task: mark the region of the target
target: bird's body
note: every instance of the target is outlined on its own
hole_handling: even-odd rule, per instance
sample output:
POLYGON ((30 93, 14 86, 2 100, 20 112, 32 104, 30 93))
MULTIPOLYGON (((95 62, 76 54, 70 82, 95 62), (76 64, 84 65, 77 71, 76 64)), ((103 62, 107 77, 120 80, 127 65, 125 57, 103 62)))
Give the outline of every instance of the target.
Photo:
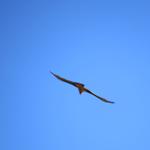
POLYGON ((62 81, 70 84, 76 87, 77 88, 78 88, 80 94, 84 93, 82 92, 86 92, 90 94, 91 94, 104 102, 111 103, 115 103, 111 101, 109 101, 106 99, 99 96, 98 96, 86 88, 85 89, 84 84, 78 82, 74 82, 61 77, 60 76, 53 73, 53 72, 49 72, 56 77, 58 79, 62 81))

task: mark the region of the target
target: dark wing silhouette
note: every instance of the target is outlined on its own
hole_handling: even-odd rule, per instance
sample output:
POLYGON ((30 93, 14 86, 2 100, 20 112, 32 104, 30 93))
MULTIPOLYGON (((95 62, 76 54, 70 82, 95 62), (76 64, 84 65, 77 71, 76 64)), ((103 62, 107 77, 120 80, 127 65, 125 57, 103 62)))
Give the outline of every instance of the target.
POLYGON ((109 101, 106 99, 102 97, 98 96, 89 90, 85 88, 85 91, 89 93, 90 94, 91 94, 104 102, 108 103, 112 103, 113 104, 115 102, 109 101))
POLYGON ((61 77, 58 75, 57 75, 50 71, 50 73, 56 77, 58 79, 64 82, 66 82, 74 86, 76 86, 76 82, 71 81, 61 77))
POLYGON ((106 99, 99 96, 98 96, 86 88, 84 88, 84 84, 76 82, 71 81, 61 77, 59 75, 55 74, 54 73, 50 71, 50 73, 58 79, 62 81, 70 84, 78 88, 80 92, 81 89, 82 92, 81 93, 85 91, 86 92, 90 94, 91 94, 104 102, 111 103, 115 103, 111 101, 109 101, 106 99))

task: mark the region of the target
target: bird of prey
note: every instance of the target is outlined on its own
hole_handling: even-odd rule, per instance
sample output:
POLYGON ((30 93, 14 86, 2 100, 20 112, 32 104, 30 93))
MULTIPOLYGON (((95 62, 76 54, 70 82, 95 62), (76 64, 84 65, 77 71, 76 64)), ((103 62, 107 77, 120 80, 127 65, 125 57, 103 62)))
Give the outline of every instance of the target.
POLYGON ((109 103, 115 103, 113 102, 108 100, 102 97, 98 96, 86 88, 85 89, 84 84, 78 82, 74 82, 61 77, 59 75, 55 74, 54 73, 50 71, 51 74, 58 79, 62 81, 72 85, 76 87, 77 88, 78 88, 80 94, 82 94, 82 92, 86 92, 90 94, 91 94, 104 102, 109 103))

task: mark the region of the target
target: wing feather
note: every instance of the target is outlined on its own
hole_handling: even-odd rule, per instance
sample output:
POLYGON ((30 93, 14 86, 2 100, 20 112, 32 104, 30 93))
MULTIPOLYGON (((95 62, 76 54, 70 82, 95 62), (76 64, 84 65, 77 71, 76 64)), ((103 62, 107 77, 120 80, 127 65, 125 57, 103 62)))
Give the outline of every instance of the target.
POLYGON ((76 82, 71 81, 61 77, 58 75, 53 73, 53 72, 49 72, 58 79, 64 82, 66 82, 74 86, 76 86, 75 82, 76 84, 76 82))
POLYGON ((102 97, 98 96, 89 90, 87 89, 84 90, 89 93, 90 94, 91 94, 104 102, 108 103, 112 103, 113 105, 114 102, 108 100, 102 97))

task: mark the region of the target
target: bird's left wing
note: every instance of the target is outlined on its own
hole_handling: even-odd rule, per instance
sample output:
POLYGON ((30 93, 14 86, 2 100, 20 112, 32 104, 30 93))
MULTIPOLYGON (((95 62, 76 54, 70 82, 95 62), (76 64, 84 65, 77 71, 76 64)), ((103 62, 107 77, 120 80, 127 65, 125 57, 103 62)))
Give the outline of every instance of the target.
POLYGON ((61 77, 59 75, 55 74, 54 73, 50 71, 50 73, 56 77, 58 79, 64 82, 66 82, 74 86, 76 86, 76 82, 71 81, 61 77))
POLYGON ((89 90, 85 88, 85 91, 89 93, 90 94, 91 94, 104 102, 108 103, 112 103, 113 105, 114 102, 108 100, 102 97, 98 96, 89 90))

